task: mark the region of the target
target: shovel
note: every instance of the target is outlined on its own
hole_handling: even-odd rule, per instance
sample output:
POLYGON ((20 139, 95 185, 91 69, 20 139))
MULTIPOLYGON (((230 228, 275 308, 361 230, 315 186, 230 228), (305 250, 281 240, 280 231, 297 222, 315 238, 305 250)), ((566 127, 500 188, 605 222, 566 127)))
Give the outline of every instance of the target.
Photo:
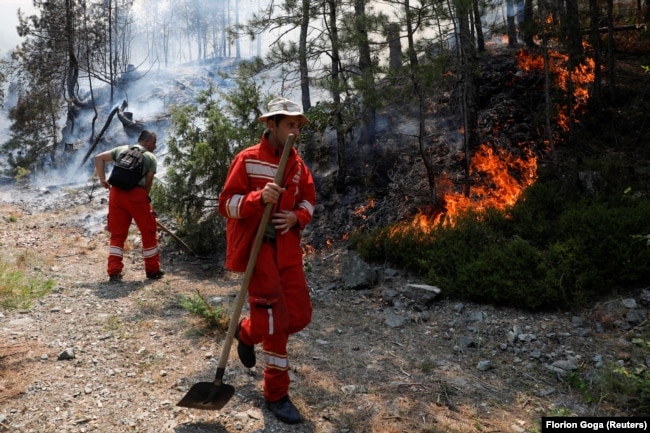
MULTIPOLYGON (((207 410, 219 410, 229 401, 235 391, 233 386, 222 382, 225 371, 225 367, 228 359, 236 328, 238 324, 244 301, 250 282, 264 234, 273 207, 273 203, 267 203, 259 224, 243 279, 242 285, 236 299, 234 310, 230 319, 228 330, 217 368, 214 382, 201 382, 194 384, 182 399, 178 402, 176 406, 207 410)), ((295 141, 295 136, 291 133, 287 138, 276 174, 274 182, 279 185, 283 182, 283 176, 289 154, 295 141)))

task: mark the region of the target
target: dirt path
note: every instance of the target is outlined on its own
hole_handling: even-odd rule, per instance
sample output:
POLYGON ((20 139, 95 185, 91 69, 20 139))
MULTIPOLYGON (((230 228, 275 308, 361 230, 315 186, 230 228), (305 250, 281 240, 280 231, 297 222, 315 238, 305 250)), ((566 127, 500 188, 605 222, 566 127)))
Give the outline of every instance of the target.
POLYGON ((144 279, 136 230, 129 239, 124 282, 108 284, 104 269, 108 238, 102 227, 105 204, 100 197, 71 199, 63 193, 54 206, 33 200, 9 203, 0 201, 0 240, 4 262, 21 264, 26 272, 34 272, 56 280, 56 289, 26 310, 0 310, 0 345, 15 352, 3 357, 0 384, 0 431, 39 432, 318 432, 540 432, 540 416, 564 412, 594 415, 611 413, 611 408, 592 406, 547 367, 553 359, 572 359, 579 365, 589 365, 594 355, 616 352, 616 336, 592 334, 585 336, 573 331, 570 314, 532 316, 485 306, 438 301, 431 309, 431 319, 425 323, 406 320, 399 328, 386 325, 386 314, 409 314, 404 305, 386 305, 380 295, 385 288, 402 289, 408 280, 399 275, 368 291, 346 291, 336 287, 338 262, 344 251, 331 250, 307 257, 314 307, 313 324, 290 340, 291 396, 307 420, 296 427, 278 423, 263 407, 261 368, 243 369, 233 348, 224 381, 236 387, 235 397, 219 412, 205 412, 174 406, 194 382, 212 380, 224 333, 207 333, 201 322, 179 307, 178 298, 200 291, 203 296, 226 305, 233 303, 241 277, 224 271, 218 260, 198 260, 171 245, 163 249, 163 266, 168 275, 156 282, 144 279), (535 342, 509 341, 513 329, 535 336, 535 342), (57 359, 68 348, 74 359, 57 359))

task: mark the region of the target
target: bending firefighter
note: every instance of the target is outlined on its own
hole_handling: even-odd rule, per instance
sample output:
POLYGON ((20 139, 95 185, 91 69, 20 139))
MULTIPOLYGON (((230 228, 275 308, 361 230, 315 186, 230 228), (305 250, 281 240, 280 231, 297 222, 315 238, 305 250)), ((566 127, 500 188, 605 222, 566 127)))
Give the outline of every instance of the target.
POLYGON ((289 365, 287 346, 289 336, 305 328, 311 320, 312 306, 303 269, 301 242, 301 231, 311 220, 315 206, 316 194, 312 175, 294 147, 291 151, 281 185, 274 184, 274 180, 284 145, 289 134, 299 135, 300 127, 308 122, 299 105, 286 99, 280 98, 269 102, 269 111, 258 119, 267 126, 259 143, 242 151, 233 160, 222 192, 219 197, 219 212, 227 218, 227 234, 226 268, 238 272, 245 272, 256 232, 266 204, 273 203, 273 209, 251 278, 248 294, 250 317, 241 320, 235 333, 239 358, 245 367, 252 368, 256 363, 254 345, 261 343, 265 362, 263 387, 266 406, 280 421, 292 424, 303 421, 301 415, 289 397, 289 365))
POLYGON ((154 212, 150 203, 149 195, 157 167, 157 160, 152 152, 156 147, 157 137, 155 133, 144 130, 140 134, 136 146, 142 150, 144 158, 142 176, 135 187, 128 189, 123 189, 109 184, 106 179, 105 168, 106 164, 117 160, 121 154, 131 149, 135 145, 123 145, 95 155, 95 167, 101 186, 109 189, 108 214, 108 230, 110 234, 110 245, 107 269, 110 281, 117 282, 122 279, 124 246, 133 219, 141 233, 145 273, 148 279, 160 279, 165 274, 160 268, 160 258, 158 245, 157 226, 154 212))

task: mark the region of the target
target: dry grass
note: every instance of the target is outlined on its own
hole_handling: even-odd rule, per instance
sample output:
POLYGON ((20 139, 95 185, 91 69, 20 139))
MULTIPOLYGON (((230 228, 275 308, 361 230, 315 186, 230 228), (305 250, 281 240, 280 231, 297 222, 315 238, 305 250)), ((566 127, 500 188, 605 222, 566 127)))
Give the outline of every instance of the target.
POLYGON ((13 343, 4 341, 0 343, 0 402, 17 396, 24 391, 26 385, 31 379, 27 373, 26 368, 26 364, 29 360, 28 356, 31 348, 27 343, 13 343))

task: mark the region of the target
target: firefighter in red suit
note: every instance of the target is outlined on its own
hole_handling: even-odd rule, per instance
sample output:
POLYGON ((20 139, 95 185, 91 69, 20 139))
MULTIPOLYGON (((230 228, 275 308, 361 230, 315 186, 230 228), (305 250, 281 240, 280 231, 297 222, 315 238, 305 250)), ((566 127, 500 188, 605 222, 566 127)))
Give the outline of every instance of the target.
POLYGON ((146 150, 144 154, 144 175, 136 187, 129 190, 123 190, 117 187, 113 187, 106 181, 105 165, 116 160, 121 153, 129 149, 130 145, 120 146, 95 155, 95 166, 101 187, 109 189, 108 231, 110 232, 110 245, 107 270, 110 282, 119 282, 122 278, 124 246, 131 223, 134 219, 141 234, 145 272, 148 279, 160 279, 165 274, 160 268, 160 259, 155 214, 150 203, 149 195, 157 167, 157 161, 153 152, 156 148, 157 134, 144 129, 139 136, 137 145, 146 150))
POLYGON ((264 357, 264 396, 267 408, 281 421, 291 424, 303 421, 301 415, 288 396, 290 382, 287 344, 289 336, 305 328, 311 320, 312 306, 303 269, 301 242, 301 231, 311 220, 315 206, 316 194, 312 175, 295 148, 291 150, 281 185, 276 185, 274 181, 283 148, 289 134, 299 135, 300 127, 308 122, 299 105, 287 99, 280 98, 269 102, 269 111, 258 119, 267 126, 259 143, 242 151, 233 160, 219 199, 219 212, 227 218, 226 236, 227 240, 226 268, 240 273, 246 269, 253 242, 266 204, 273 203, 273 208, 252 276, 248 292, 250 316, 240 321, 235 333, 239 358, 246 367, 253 367, 256 362, 254 346, 261 343, 264 357))

